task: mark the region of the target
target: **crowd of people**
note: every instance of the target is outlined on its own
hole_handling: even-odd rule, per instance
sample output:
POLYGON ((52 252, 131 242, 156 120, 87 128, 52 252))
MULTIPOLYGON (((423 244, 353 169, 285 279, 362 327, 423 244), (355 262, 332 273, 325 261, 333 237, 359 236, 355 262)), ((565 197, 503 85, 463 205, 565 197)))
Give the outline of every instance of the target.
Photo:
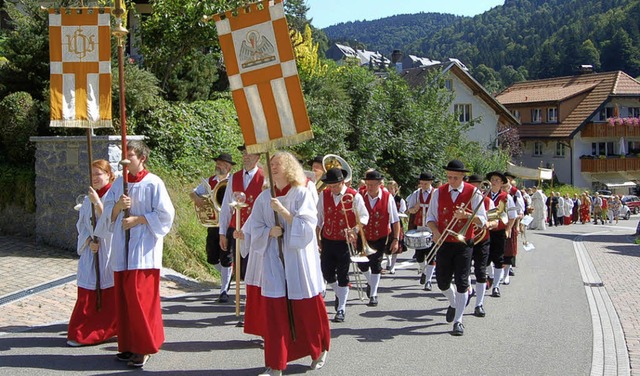
MULTIPOLYGON (((188 194, 199 209, 218 201, 207 230, 206 245, 207 261, 219 271, 221 280, 217 303, 228 304, 234 265, 238 281, 245 281, 244 332, 263 338, 265 371, 260 375, 280 375, 290 361, 310 356, 310 369, 321 369, 327 360, 331 338, 328 306, 334 310, 331 320, 338 325, 345 322, 350 290, 354 288, 368 299, 367 305, 373 309, 379 305, 378 292, 386 272, 393 276, 398 255, 412 248, 419 275, 417 281, 423 290, 432 291, 435 285, 447 299, 446 321, 452 324, 452 336, 464 336, 463 313, 474 297, 473 316, 486 317, 485 296, 501 297, 501 287, 511 283, 518 252, 520 235, 526 228, 542 230, 549 226, 618 220, 621 206, 621 197, 583 194, 571 196, 552 192, 548 197, 537 187, 518 189, 515 175, 498 171, 471 175, 462 162, 454 159, 442 168, 447 180, 441 184, 429 170, 416 176, 415 189, 404 201, 397 183, 373 168, 367 171, 357 187, 346 162, 340 159, 338 164, 327 168, 321 155, 309 162, 310 171, 305 173, 302 162, 289 152, 276 152, 267 162, 266 172, 259 164, 260 154, 251 154, 242 145, 242 168, 232 174, 235 163, 229 153, 219 154, 214 174, 188 194)), ((143 367, 165 340, 160 304, 159 283, 162 260, 162 239, 171 229, 175 212, 162 179, 145 169, 150 151, 142 141, 133 141, 128 144, 127 164, 129 173, 125 184, 122 176, 116 179, 106 160, 92 162, 92 184, 80 209, 78 224, 78 299, 68 326, 68 346, 94 345, 118 336, 117 358, 132 367, 143 367)))

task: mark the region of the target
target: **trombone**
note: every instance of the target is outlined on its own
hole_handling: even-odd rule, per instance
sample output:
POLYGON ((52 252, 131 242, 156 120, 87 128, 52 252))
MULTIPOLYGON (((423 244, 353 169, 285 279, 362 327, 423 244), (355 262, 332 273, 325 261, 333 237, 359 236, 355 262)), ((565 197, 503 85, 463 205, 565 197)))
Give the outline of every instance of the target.
POLYGON ((364 296, 362 278, 362 273, 356 263, 363 262, 367 262, 370 260, 366 257, 377 252, 369 246, 364 235, 364 231, 359 220, 357 209, 353 206, 354 194, 347 193, 341 197, 342 208, 345 219, 345 236, 350 255, 351 264, 354 276, 356 280, 356 287, 358 294, 359 300, 364 301, 364 296), (348 211, 353 211, 354 213, 356 222, 355 227, 359 228, 359 232, 361 237, 362 246, 362 250, 359 251, 349 239, 349 232, 352 228, 349 227, 348 211), (346 205, 351 203, 351 208, 347 210, 346 205))
MULTIPOLYGON (((437 252, 444 243, 445 239, 450 235, 456 238, 459 242, 467 244, 476 238, 467 241, 465 234, 473 222, 473 219, 476 215, 482 205, 484 205, 484 200, 488 195, 491 189, 486 189, 486 193, 482 194, 482 198, 472 211, 471 216, 459 232, 454 231, 455 228, 460 220, 454 216, 442 233, 426 257, 427 260, 431 259, 437 252)), ((473 197, 470 200, 458 209, 466 212, 471 205, 473 197)), ((479 189, 474 189, 473 195, 479 194, 479 189)))

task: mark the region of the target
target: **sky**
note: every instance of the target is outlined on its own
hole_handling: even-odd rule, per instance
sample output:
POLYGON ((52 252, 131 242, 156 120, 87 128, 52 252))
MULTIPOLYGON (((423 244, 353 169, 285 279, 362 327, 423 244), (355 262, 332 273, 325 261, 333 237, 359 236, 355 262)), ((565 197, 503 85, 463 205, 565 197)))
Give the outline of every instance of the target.
POLYGON ((342 22, 368 20, 373 20, 400 14, 410 14, 424 12, 448 13, 457 15, 472 16, 482 13, 498 5, 504 5, 504 0, 306 0, 306 4, 310 9, 307 13, 307 17, 313 19, 312 25, 317 28, 324 28, 342 22))

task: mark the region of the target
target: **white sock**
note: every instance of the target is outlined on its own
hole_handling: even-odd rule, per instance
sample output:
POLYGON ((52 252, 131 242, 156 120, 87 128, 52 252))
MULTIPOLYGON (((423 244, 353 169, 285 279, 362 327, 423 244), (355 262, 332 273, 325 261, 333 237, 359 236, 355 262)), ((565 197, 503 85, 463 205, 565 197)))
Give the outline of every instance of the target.
POLYGON ((232 274, 232 267, 221 267, 221 284, 220 293, 227 292, 228 287, 231 280, 232 274))
POLYGON ((431 281, 432 278, 435 270, 435 265, 427 265, 425 274, 427 277, 426 281, 431 281))
POLYGON ((214 268, 219 272, 221 272, 221 269, 222 267, 220 263, 216 264, 215 263, 214 268))
POLYGON ((466 304, 468 297, 468 292, 464 292, 462 293, 456 292, 455 294, 456 298, 455 313, 454 322, 462 322, 462 319, 466 305, 466 304))
POLYGON ((332 282, 334 283, 329 284, 335 293, 337 294, 338 283, 336 282, 332 282))
POLYGON ((397 259, 397 254, 392 254, 391 256, 391 260, 389 266, 390 264, 390 268, 392 271, 395 267, 395 266, 397 259))
POLYGON ((370 296, 377 296, 378 289, 381 276, 381 274, 371 274, 370 279, 371 292, 370 296))
POLYGON ((388 267, 389 265, 390 267, 390 255, 385 255, 385 259, 388 267))
POLYGON ((338 310, 340 310, 345 311, 347 298, 348 298, 349 288, 348 286, 342 287, 343 286, 338 286, 336 291, 336 295, 338 298, 339 302, 338 306, 338 310))
POLYGON ((487 268, 487 277, 493 279, 494 277, 494 269, 493 267, 489 265, 487 268))
POLYGON ((480 282, 476 283, 476 306, 480 306, 483 305, 485 292, 486 290, 486 283, 478 283, 480 282))
POLYGON ((504 280, 503 283, 505 284, 509 284, 510 282, 509 269, 510 271, 510 264, 509 266, 508 264, 504 266, 503 271, 504 280))
POLYGON ((444 295, 449 301, 449 306, 454 307, 455 307, 456 295, 455 291, 452 285, 450 288, 446 290, 441 291, 444 295))
POLYGON ((494 277, 493 282, 492 289, 498 287, 499 287, 500 281, 500 280, 502 277, 503 269, 501 268, 495 268, 494 266, 494 277))
POLYGON ((372 271, 368 270, 364 272, 362 272, 362 273, 366 280, 367 284, 371 285, 371 272, 372 271))

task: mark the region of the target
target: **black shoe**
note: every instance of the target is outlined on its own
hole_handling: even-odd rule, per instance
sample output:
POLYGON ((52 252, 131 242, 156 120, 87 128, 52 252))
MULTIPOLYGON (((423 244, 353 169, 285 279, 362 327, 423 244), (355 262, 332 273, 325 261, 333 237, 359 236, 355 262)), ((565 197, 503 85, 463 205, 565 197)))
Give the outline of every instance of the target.
POLYGON ((432 285, 431 281, 427 281, 425 285, 424 286, 424 290, 427 291, 432 291, 432 285))
POLYGON ((227 292, 222 292, 219 297, 217 301, 220 303, 226 303, 230 300, 229 299, 227 292))
POLYGON ((343 310, 338 310, 333 319, 333 322, 340 323, 340 322, 344 322, 345 318, 345 314, 343 310))
POLYGON ((145 354, 138 354, 140 355, 135 355, 131 357, 131 358, 127 364, 130 367, 138 368, 142 368, 147 362, 150 359, 151 355, 145 354))
POLYGON ((479 317, 485 317, 486 314, 484 310, 482 305, 478 306, 476 306, 474 310, 474 316, 479 317))
POLYGON ((453 330, 451 334, 454 336, 462 336, 464 333, 464 327, 462 323, 460 322, 455 322, 453 326, 453 330))
POLYGON ((338 297, 335 297, 334 304, 334 309, 337 313, 339 305, 339 301, 338 297))
POLYGON ((131 352, 127 351, 125 352, 121 352, 116 354, 116 359, 120 361, 127 362, 131 360, 131 358, 135 355, 131 352))
POLYGON ((491 296, 494 297, 499 297, 501 296, 500 291, 498 287, 494 288, 493 288, 491 296))
POLYGON ((455 315, 455 308, 451 306, 450 305, 447 309, 446 316, 445 315, 446 321, 447 322, 453 322, 455 315))
POLYGON ((423 272, 420 277, 419 283, 422 285, 424 285, 426 283, 426 279, 427 277, 423 272))
POLYGON ((513 270, 513 269, 510 268, 509 271, 509 276, 515 276, 515 274, 513 270))
POLYGON ((368 283, 366 289, 366 294, 367 298, 371 298, 371 287, 368 283))
POLYGON ((378 305, 378 301, 376 296, 371 296, 370 299, 369 304, 368 302, 367 306, 374 307, 378 305))

